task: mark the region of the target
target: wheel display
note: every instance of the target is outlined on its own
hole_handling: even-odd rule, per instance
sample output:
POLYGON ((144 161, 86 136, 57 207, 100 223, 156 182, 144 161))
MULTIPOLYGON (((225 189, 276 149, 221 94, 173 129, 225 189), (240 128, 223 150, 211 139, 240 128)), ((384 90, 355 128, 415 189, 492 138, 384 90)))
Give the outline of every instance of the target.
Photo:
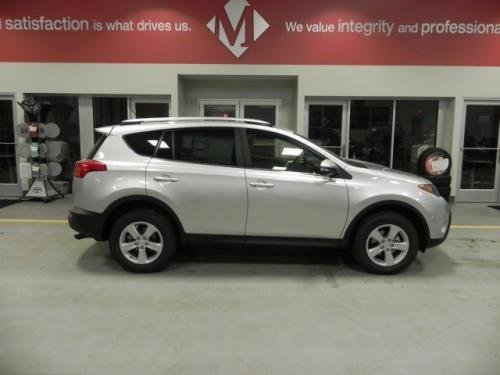
POLYGON ((427 179, 434 184, 437 188, 442 187, 449 187, 451 183, 451 176, 447 175, 448 176, 426 176, 427 179))
POLYGON ((173 226, 169 220, 154 210, 145 210, 135 210, 127 213, 118 219, 112 227, 109 239, 111 253, 115 259, 124 269, 132 272, 143 273, 156 272, 162 270, 168 266, 172 259, 177 249, 177 237, 173 226))
POLYGON ((413 224, 405 217, 399 214, 392 212, 381 212, 371 215, 361 222, 357 230, 352 250, 354 258, 362 268, 369 272, 381 274, 393 274, 399 272, 407 267, 412 263, 416 256, 418 251, 418 234, 413 224))
POLYGON ((451 157, 449 153, 444 149, 435 147, 431 147, 423 151, 419 156, 417 160, 417 169, 420 174, 424 176, 445 176, 449 175, 452 166, 451 157))

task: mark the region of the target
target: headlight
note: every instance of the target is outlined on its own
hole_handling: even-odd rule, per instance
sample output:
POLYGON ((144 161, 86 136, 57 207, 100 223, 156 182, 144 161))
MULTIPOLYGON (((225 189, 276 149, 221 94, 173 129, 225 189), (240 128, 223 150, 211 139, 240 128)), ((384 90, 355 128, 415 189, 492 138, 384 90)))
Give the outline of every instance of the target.
POLYGON ((422 184, 418 185, 419 189, 436 196, 440 196, 440 195, 437 189, 432 183, 427 183, 429 184, 422 184))

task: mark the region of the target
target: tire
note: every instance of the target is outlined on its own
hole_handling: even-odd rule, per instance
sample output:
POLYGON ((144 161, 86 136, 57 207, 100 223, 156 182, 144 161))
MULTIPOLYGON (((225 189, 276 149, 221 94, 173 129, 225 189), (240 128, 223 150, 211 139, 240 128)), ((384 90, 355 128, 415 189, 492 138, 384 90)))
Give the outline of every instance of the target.
POLYGON ((154 210, 146 209, 138 209, 127 213, 122 216, 116 221, 111 230, 109 240, 110 250, 113 257, 125 270, 137 273, 148 273, 161 271, 169 265, 178 247, 178 241, 176 232, 171 222, 165 217, 154 210), (122 248, 119 246, 122 242, 122 248))
MULTIPOLYGON (((373 214, 364 219, 356 230, 355 237, 352 249, 354 258, 361 267, 368 272, 379 274, 395 274, 407 268, 415 259, 419 248, 419 239, 417 231, 415 227, 406 217, 394 212, 385 211, 373 214), (395 231, 396 236, 392 237, 394 247, 391 247, 391 242, 382 242, 389 234, 391 229, 395 231), (406 251, 396 249, 398 242, 407 242, 406 251), (368 248, 376 250, 371 257, 368 253, 368 248), (374 238, 379 237, 380 241, 374 238), (392 258, 393 264, 390 263, 392 258), (391 259, 387 256, 391 255, 391 259)), ((406 247, 402 246, 401 249, 406 247)))
POLYGON ((442 187, 449 187, 451 183, 451 176, 426 176, 427 179, 435 185, 438 189, 442 187))
POLYGON ((449 186, 445 187, 439 187, 437 188, 441 196, 442 196, 446 199, 448 199, 451 193, 451 187, 449 186))
POLYGON ((423 176, 449 176, 452 164, 452 163, 450 154, 444 149, 435 147, 431 147, 423 151, 419 156, 417 160, 417 171, 423 176), (435 158, 439 158, 448 159, 448 166, 444 169, 437 172, 433 172, 428 168, 430 161, 435 158))

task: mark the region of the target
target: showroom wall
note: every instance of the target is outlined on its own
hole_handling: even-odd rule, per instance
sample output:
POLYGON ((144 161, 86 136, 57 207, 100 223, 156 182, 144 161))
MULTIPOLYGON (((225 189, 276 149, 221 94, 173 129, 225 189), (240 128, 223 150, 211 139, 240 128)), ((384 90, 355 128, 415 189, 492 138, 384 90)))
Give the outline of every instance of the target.
MULTIPOLYGON (((340 1, 316 0, 301 4, 291 0, 276 2, 256 0, 246 3, 238 0, 190 1, 109 1, 104 5, 96 1, 76 4, 57 0, 48 6, 32 1, 20 3, 9 1, 0 4, 0 94, 20 101, 28 94, 67 94, 90 97, 95 95, 152 96, 169 97, 170 116, 195 115, 199 99, 232 99, 245 98, 282 100, 282 126, 306 135, 306 103, 311 98, 343 99, 374 98, 439 100, 437 145, 449 150, 454 160, 452 180, 456 185, 463 136, 464 104, 467 100, 500 101, 498 88, 500 81, 500 3, 492 0, 482 1, 480 8, 475 1, 399 1, 397 6, 390 0, 376 2, 364 0, 340 1), (65 30, 47 29, 49 19, 53 29, 63 17, 69 18, 65 30), (127 32, 126 23, 134 29, 127 32), (247 21, 246 29, 240 21, 247 21)), ((83 98, 87 110, 80 113, 81 154, 86 155, 93 141, 92 109, 83 98)), ((23 119, 21 108, 15 107, 15 124, 23 119)))

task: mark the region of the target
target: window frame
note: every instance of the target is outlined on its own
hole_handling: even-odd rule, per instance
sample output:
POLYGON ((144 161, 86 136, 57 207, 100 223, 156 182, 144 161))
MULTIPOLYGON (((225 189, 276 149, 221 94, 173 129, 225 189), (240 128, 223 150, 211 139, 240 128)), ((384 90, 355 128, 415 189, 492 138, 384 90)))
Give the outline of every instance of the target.
POLYGON ((174 128, 164 129, 161 135, 160 140, 157 145, 152 156, 156 159, 173 162, 194 164, 219 167, 238 168, 244 168, 244 162, 243 155, 242 151, 240 134, 237 127, 229 126, 191 126, 187 127, 180 127, 174 128), (201 129, 229 129, 233 131, 236 165, 231 165, 208 163, 193 161, 179 160, 175 158, 175 141, 176 131, 184 130, 187 129, 195 131, 201 129), (157 158, 157 153, 159 146, 163 140, 165 135, 168 132, 172 132, 172 159, 157 158))
POLYGON ((311 172, 300 171, 278 170, 254 167, 252 165, 250 150, 248 144, 247 130, 254 131, 264 133, 268 133, 277 138, 290 143, 295 144, 299 144, 303 149, 308 151, 319 157, 322 161, 328 158, 314 150, 307 145, 297 140, 275 132, 265 130, 257 129, 253 129, 241 128, 240 135, 242 142, 243 155, 244 159, 245 167, 247 169, 263 171, 279 173, 298 173, 306 175, 315 176, 323 176, 322 174, 311 172))

